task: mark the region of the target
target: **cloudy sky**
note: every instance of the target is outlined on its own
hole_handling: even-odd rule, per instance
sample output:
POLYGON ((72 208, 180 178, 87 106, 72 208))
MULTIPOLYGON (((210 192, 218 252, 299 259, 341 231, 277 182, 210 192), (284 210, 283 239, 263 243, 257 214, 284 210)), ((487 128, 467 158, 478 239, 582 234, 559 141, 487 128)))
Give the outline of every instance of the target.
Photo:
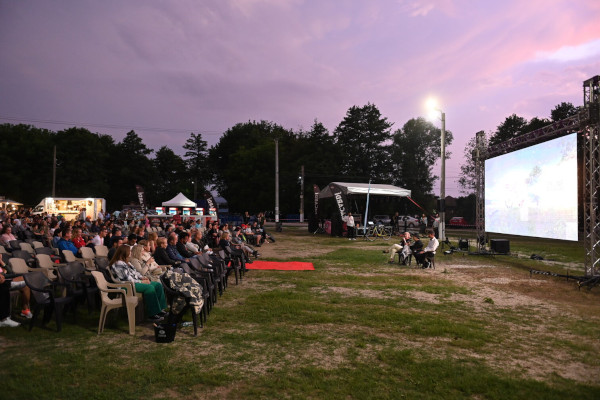
POLYGON ((563 101, 582 105, 582 81, 600 73, 600 1, 596 0, 470 0, 194 0, 18 1, 0 0, 0 122, 25 123, 56 130, 76 125, 120 139, 132 128, 155 150, 164 144, 179 153, 190 132, 200 132, 211 146, 229 126, 250 120, 269 120, 291 129, 309 129, 316 118, 332 132, 351 106, 373 102, 397 129, 411 118, 427 115, 423 104, 429 96, 435 96, 446 114, 447 128, 454 133, 453 155, 447 164, 447 194, 458 194, 457 186, 464 145, 479 129, 490 133, 512 112, 524 117, 549 117, 551 108, 563 101))

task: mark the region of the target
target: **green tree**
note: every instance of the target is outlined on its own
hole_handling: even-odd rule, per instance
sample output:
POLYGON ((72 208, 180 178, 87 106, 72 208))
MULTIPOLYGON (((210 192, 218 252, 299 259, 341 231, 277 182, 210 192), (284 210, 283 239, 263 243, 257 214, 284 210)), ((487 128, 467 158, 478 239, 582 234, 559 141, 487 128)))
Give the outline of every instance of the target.
MULTIPOLYGON (((464 162, 461 166, 461 175, 458 181, 461 193, 469 195, 474 193, 476 185, 476 173, 475 166, 476 156, 475 152, 476 148, 476 138, 479 133, 483 133, 483 131, 479 131, 473 138, 471 138, 465 147, 463 155, 464 162)), ((484 133, 484 142, 483 146, 487 148, 487 138, 484 133)))
POLYGON ((393 124, 383 117, 377 107, 369 103, 363 107, 353 106, 348 110, 345 117, 334 131, 335 143, 339 147, 343 157, 340 164, 341 173, 360 181, 367 181, 369 177, 376 181, 386 182, 390 180, 389 148, 385 143, 391 139, 391 128, 393 124))
POLYGON ((138 199, 135 185, 138 184, 144 187, 150 204, 163 199, 154 195, 154 188, 157 177, 153 162, 149 157, 154 151, 147 147, 139 136, 133 130, 128 132, 123 140, 116 145, 114 150, 110 156, 110 181, 111 185, 110 196, 110 200, 107 198, 110 208, 121 209, 122 205, 131 204, 138 204, 138 199))
POLYGON ((562 102, 555 106, 551 111, 551 120, 554 122, 562 120, 577 114, 578 110, 572 103, 568 102, 562 102))
MULTIPOLYGON (((204 190, 205 186, 211 181, 208 168, 208 153, 207 142, 202 139, 202 135, 191 133, 183 147, 186 151, 184 157, 188 169, 189 175, 196 186, 196 188, 200 188, 200 195, 204 190)), ((194 195, 198 196, 198 191, 194 195)))
MULTIPOLYGON (((216 145, 209 150, 209 162, 214 178, 214 184, 221 195, 227 199, 231 210, 235 212, 270 210, 274 210, 275 138, 279 138, 280 160, 280 175, 288 177, 291 169, 295 168, 295 160, 285 152, 294 147, 297 138, 293 133, 272 122, 264 121, 254 122, 239 123, 227 130, 216 145)), ((287 179, 282 178, 280 189, 281 210, 284 210, 282 198, 289 192, 287 179)))
POLYGON ((23 203, 28 206, 35 206, 43 197, 51 195, 52 181, 54 132, 29 125, 19 124, 20 125, 2 124, 0 128, 0 146, 2 150, 2 178, 0 186, 0 194, 6 197, 23 203))
POLYGON ((187 178, 187 171, 185 161, 166 146, 162 146, 157 152, 153 161, 157 179, 155 183, 154 188, 157 197, 161 199, 168 200, 180 192, 184 193, 187 196, 191 196, 191 183, 187 178))
POLYGON ((541 119, 537 117, 533 117, 527 124, 523 129, 522 134, 526 133, 531 132, 544 127, 550 124, 552 122, 551 121, 545 118, 541 119))
POLYGON ((84 128, 73 127, 57 132, 54 137, 57 148, 56 197, 104 197, 110 190, 111 183, 108 175, 110 172, 107 168, 110 158, 111 151, 114 147, 114 143, 110 137, 93 133, 84 128))
POLYGON ((515 114, 510 115, 512 116, 507 117, 503 123, 498 126, 496 131, 491 137, 489 141, 489 145, 494 145, 511 139, 523 133, 524 129, 528 123, 526 119, 515 114))
MULTIPOLYGON (((391 160, 393 164, 393 183, 399 186, 412 190, 412 197, 418 201, 423 201, 433 191, 433 182, 438 177, 432 173, 433 166, 441 156, 441 130, 422 117, 410 120, 400 129, 393 133, 393 143, 391 147, 391 160)), ((446 131, 445 143, 447 149, 453 141, 453 136, 450 131, 446 131)), ((446 150, 446 159, 450 158, 451 153, 446 150)))

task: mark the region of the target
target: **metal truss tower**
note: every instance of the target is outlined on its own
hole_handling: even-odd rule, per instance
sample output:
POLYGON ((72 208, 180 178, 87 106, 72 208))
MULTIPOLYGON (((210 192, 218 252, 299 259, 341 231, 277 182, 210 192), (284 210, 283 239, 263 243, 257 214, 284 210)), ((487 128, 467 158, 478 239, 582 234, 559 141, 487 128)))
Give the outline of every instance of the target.
POLYGON ((485 251, 486 242, 485 239, 485 160, 487 157, 487 149, 484 131, 479 131, 476 136, 475 159, 476 179, 475 183, 476 205, 476 234, 477 248, 480 253, 485 251))
POLYGON ((596 76, 583 82, 584 96, 584 108, 582 112, 587 114, 587 121, 581 128, 584 140, 583 152, 584 174, 583 184, 584 220, 585 269, 586 276, 600 276, 600 233, 598 204, 600 192, 600 151, 599 146, 600 124, 600 76, 596 76))

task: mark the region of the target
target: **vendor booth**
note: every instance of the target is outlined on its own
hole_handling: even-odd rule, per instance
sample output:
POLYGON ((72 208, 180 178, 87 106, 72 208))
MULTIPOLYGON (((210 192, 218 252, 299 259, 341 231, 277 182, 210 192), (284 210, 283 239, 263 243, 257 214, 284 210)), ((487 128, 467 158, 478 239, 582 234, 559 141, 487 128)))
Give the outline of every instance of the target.
POLYGON ((196 202, 189 199, 181 193, 180 193, 168 201, 162 202, 162 207, 157 207, 157 213, 160 215, 168 215, 185 219, 189 219, 200 220, 203 226, 206 226, 207 221, 213 220, 217 220, 217 213, 216 208, 213 206, 214 202, 209 192, 207 201, 209 205, 208 210, 197 206, 196 202))
MULTIPOLYGON (((331 222, 331 235, 336 236, 340 236, 345 228, 342 224, 342 219, 350 209, 349 196, 358 195, 367 196, 366 208, 364 215, 368 215, 369 196, 411 197, 411 191, 403 188, 387 184, 358 183, 336 182, 332 182, 319 192, 318 199, 319 203, 322 199, 333 198, 339 212, 334 217, 331 222)), ((365 221, 355 221, 362 225, 365 221)), ((316 211, 318 215, 318 206, 315 206, 316 211)))

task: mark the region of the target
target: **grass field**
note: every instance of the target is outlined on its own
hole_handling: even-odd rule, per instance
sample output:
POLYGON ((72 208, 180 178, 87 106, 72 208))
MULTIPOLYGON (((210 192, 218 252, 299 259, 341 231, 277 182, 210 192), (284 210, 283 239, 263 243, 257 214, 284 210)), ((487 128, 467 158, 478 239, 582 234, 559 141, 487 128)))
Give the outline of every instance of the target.
MULTIPOLYGON (((309 235, 304 229, 284 227, 284 232, 276 235, 277 242, 260 248, 265 259, 284 259, 314 262, 315 271, 249 271, 240 285, 231 284, 210 314, 207 325, 194 338, 191 326, 180 329, 173 343, 156 344, 151 323, 137 324, 135 337, 128 335, 125 316, 110 315, 104 334, 96 335, 99 311, 89 315, 82 306, 76 321, 68 315, 61 333, 56 333, 54 321, 29 333, 25 327, 0 329, 0 374, 2 399, 448 399, 600 399, 600 288, 579 291, 574 281, 529 274, 530 268, 581 275, 583 258, 582 244, 511 237, 511 251, 522 255, 488 257, 457 254, 436 256, 437 270, 424 270, 387 264, 387 255, 381 253, 391 242, 368 242, 309 235), (533 261, 525 255, 540 254, 550 261, 533 261)), ((469 235, 458 231, 455 237, 469 235)))

